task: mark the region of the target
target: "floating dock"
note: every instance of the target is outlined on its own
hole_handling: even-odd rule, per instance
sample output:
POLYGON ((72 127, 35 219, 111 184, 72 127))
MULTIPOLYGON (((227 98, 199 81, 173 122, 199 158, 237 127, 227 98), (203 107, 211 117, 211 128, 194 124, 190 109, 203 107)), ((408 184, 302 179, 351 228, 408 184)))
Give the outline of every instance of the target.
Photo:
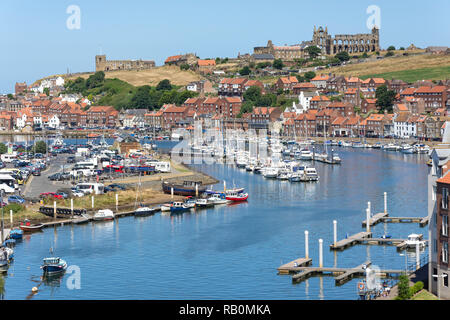
POLYGON ((372 232, 368 232, 366 231, 364 232, 360 232, 356 234, 352 235, 345 239, 340 240, 330 245, 330 249, 335 250, 342 250, 349 247, 354 245, 365 239, 369 238, 372 236, 372 232))
MULTIPOLYGON (((371 218, 370 219, 370 226, 376 225, 377 224, 381 222, 388 223, 419 223, 421 227, 425 227, 429 222, 429 217, 394 217, 390 216, 386 213, 377 213, 371 218)), ((365 220, 363 221, 362 222, 362 226, 366 228, 366 220, 365 220)))
MULTIPOLYGON (((377 224, 383 221, 383 219, 388 217, 389 216, 387 212, 383 212, 373 215, 369 220, 369 226, 372 226, 377 224)), ((363 220, 362 222, 362 226, 365 227, 366 227, 367 222, 366 221, 368 220, 363 220)))
POLYGON ((309 258, 299 258, 297 259, 292 261, 288 263, 284 264, 278 268, 277 269, 279 272, 279 274, 290 274, 288 273, 296 272, 296 268, 299 267, 307 266, 311 265, 313 259, 309 258))

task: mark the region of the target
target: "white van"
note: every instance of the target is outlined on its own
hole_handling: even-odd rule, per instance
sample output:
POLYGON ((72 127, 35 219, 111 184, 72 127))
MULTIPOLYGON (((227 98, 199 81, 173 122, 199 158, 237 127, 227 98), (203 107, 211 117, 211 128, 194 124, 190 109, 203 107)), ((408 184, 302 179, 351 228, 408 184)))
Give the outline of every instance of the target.
POLYGON ((80 183, 76 185, 76 187, 79 191, 84 193, 85 194, 103 194, 104 192, 104 184, 100 183, 80 183))
POLYGON ((170 162, 165 162, 154 160, 150 160, 145 162, 146 165, 150 165, 155 166, 155 170, 159 172, 168 173, 172 172, 171 171, 171 167, 170 162))
POLYGON ((18 184, 17 184, 15 179, 9 175, 5 174, 0 174, 0 190, 1 190, 5 193, 14 193, 17 188, 18 190, 18 184))
POLYGON ((2 162, 9 163, 10 163, 17 159, 17 154, 2 154, 0 157, 2 162))

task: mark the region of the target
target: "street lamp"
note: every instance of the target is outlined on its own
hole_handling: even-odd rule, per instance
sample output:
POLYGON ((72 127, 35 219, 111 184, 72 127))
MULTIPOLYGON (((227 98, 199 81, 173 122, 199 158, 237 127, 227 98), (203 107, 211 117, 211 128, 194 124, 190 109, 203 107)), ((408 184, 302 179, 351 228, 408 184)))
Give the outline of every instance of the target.
MULTIPOLYGON (((438 300, 440 300, 440 284, 438 279, 437 281, 437 286, 438 300)), ((435 278, 443 278, 447 277, 447 274, 443 274, 439 275, 431 275, 435 278)))

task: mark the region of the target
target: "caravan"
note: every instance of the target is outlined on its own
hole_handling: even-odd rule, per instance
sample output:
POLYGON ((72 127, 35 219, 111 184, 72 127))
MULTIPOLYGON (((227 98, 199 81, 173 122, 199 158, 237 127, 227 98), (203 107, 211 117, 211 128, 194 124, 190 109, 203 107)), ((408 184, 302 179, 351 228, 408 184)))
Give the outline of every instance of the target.
POLYGON ((17 159, 17 154, 15 153, 11 154, 2 154, 0 157, 2 162, 6 163, 10 163, 17 159))
POLYGON ((103 194, 104 192, 104 185, 101 183, 80 183, 76 185, 76 190, 77 190, 85 194, 103 194))

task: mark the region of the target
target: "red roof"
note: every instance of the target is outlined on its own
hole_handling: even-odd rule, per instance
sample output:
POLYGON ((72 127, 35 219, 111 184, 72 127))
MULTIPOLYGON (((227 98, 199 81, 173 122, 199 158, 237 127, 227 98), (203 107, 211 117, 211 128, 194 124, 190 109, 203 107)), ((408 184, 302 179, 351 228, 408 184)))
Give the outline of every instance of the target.
POLYGON ((199 67, 200 66, 214 66, 216 65, 215 60, 209 59, 207 60, 198 60, 197 62, 199 67))

